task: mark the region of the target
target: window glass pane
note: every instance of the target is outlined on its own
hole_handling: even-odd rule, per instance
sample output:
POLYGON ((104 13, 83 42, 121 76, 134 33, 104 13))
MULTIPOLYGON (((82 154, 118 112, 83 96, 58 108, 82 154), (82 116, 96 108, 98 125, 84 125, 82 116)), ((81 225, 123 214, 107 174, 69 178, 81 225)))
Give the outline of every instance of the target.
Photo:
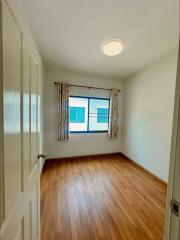
POLYGON ((108 126, 109 110, 109 100, 99 99, 90 99, 89 108, 89 131, 106 131, 108 130, 108 126))
POLYGON ((86 98, 74 97, 70 97, 69 100, 69 126, 70 132, 83 131, 87 131, 88 121, 88 99, 86 98))

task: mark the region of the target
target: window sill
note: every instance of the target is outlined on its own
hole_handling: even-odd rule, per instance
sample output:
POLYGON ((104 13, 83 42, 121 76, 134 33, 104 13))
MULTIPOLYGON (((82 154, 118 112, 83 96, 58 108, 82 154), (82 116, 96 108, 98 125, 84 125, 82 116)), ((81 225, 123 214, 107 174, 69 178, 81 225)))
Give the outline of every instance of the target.
POLYGON ((88 134, 101 133, 108 133, 108 131, 104 130, 106 131, 85 131, 87 132, 83 131, 72 131, 71 130, 70 135, 73 134, 88 134))

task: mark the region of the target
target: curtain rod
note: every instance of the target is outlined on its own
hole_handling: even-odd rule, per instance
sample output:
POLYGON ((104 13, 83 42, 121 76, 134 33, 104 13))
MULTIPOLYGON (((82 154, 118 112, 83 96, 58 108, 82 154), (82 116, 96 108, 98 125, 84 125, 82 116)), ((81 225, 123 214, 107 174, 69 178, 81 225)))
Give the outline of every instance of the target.
MULTIPOLYGON (((79 87, 84 88, 95 89, 104 90, 111 91, 112 89, 107 88, 103 88, 90 86, 76 85, 72 84, 68 84, 68 86, 73 87, 79 87)), ((58 84, 58 82, 54 82, 54 84, 58 84)), ((118 92, 121 92, 121 90, 118 90, 118 92)))

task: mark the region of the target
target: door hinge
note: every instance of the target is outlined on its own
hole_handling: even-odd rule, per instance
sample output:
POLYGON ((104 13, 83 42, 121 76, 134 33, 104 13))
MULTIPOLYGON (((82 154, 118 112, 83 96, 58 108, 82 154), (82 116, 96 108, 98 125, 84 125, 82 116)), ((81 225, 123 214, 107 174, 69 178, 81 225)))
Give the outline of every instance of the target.
POLYGON ((173 214, 175 214, 178 218, 180 215, 180 203, 174 199, 172 199, 171 202, 171 210, 173 214))

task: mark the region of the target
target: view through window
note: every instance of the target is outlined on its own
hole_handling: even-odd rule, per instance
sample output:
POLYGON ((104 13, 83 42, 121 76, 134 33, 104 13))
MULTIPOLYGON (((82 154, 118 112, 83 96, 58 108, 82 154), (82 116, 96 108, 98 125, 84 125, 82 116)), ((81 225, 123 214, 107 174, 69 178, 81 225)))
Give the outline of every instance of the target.
POLYGON ((70 96, 69 99, 69 124, 70 132, 75 132, 79 133, 84 132, 107 132, 108 128, 109 116, 109 104, 110 100, 104 98, 84 97, 70 96))

